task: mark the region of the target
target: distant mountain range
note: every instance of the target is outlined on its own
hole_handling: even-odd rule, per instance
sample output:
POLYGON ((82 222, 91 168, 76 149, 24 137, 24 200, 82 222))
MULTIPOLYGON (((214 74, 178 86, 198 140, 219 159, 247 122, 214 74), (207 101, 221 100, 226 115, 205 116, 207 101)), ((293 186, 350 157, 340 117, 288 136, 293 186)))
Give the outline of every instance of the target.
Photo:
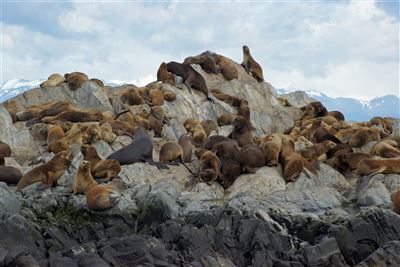
MULTIPOLYGON (((340 97, 336 98, 330 97, 322 93, 317 92, 313 91, 305 91, 308 95, 324 104, 328 110, 332 111, 334 110, 341 111, 345 116, 346 120, 357 121, 367 121, 375 116, 400 118, 400 98, 394 95, 388 95, 380 97, 375 98, 369 101, 361 101, 356 99, 350 98, 340 97)), ((292 92, 284 89, 277 89, 277 94, 284 94, 292 92)))
MULTIPOLYGON (((305 91, 308 95, 321 102, 326 106, 328 110, 337 110, 342 112, 345 116, 346 120, 357 121, 366 121, 375 116, 400 118, 400 98, 393 95, 388 95, 375 98, 370 101, 361 101, 356 99, 343 97, 333 98, 322 93, 311 91, 305 91)), ((3 102, 20 94, 30 89, 38 87, 44 79, 30 80, 15 79, 7 81, 3 84, 0 90, 0 102, 3 102)), ((105 84, 111 86, 121 85, 131 83, 137 85, 142 86, 155 80, 155 77, 150 76, 138 81, 120 81, 114 80, 106 81, 105 84)), ((292 92, 284 89, 277 89, 277 94, 284 94, 292 92)))

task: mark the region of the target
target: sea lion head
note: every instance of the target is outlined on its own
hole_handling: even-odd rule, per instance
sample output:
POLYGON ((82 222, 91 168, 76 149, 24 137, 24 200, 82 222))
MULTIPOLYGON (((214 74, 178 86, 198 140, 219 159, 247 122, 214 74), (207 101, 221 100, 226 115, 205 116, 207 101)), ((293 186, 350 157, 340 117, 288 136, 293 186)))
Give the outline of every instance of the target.
POLYGON ((245 45, 241 48, 243 49, 243 53, 249 54, 250 53, 249 48, 245 45))

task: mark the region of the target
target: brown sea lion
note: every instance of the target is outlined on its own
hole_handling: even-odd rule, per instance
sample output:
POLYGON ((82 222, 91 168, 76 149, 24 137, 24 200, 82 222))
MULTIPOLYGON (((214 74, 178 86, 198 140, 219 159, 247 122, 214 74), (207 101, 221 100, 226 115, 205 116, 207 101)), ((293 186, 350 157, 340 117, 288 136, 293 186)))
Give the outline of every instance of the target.
POLYGON ((231 141, 231 139, 227 137, 220 135, 212 135, 214 136, 210 136, 202 146, 202 148, 206 149, 207 150, 212 150, 215 144, 216 144, 220 142, 227 141, 231 141))
POLYGON ((182 134, 184 135, 181 135, 178 141, 179 144, 182 148, 183 152, 182 157, 183 162, 186 163, 190 163, 192 160, 192 155, 194 146, 192 144, 191 140, 191 136, 187 134, 182 134))
POLYGON ((7 143, 0 141, 0 157, 10 157, 12 152, 11 148, 7 143))
POLYGON ((255 173, 257 169, 261 167, 266 165, 266 162, 263 150, 257 145, 255 144, 248 144, 241 148, 240 153, 240 160, 242 167, 243 171, 247 173, 255 173))
POLYGON ((10 166, 0 166, 0 182, 4 182, 8 184, 8 185, 13 184, 17 184, 21 178, 22 177, 22 173, 21 172, 18 168, 10 166))
POLYGON ((62 127, 58 125, 52 125, 48 128, 46 141, 49 146, 52 142, 62 139, 65 135, 65 133, 62 127))
POLYGON ((206 54, 202 54, 202 55, 192 57, 188 57, 184 60, 183 64, 188 65, 192 64, 196 64, 200 65, 203 70, 208 73, 211 74, 211 73, 216 74, 220 72, 220 70, 216 63, 215 59, 211 56, 206 54))
POLYGON ((99 80, 101 79, 94 78, 90 78, 92 79, 88 80, 94 83, 100 87, 100 88, 104 88, 104 84, 103 81, 99 80))
POLYGON ((358 164, 364 159, 371 158, 370 154, 359 152, 354 153, 350 153, 346 152, 348 153, 341 153, 337 154, 325 162, 326 163, 340 172, 340 173, 345 174, 357 169, 358 164))
POLYGON ((243 99, 241 99, 240 102, 238 109, 238 116, 242 116, 245 117, 249 124, 250 126, 250 110, 249 105, 247 100, 243 99))
POLYGON ((380 159, 366 158, 368 159, 364 159, 358 164, 357 169, 357 173, 359 176, 366 175, 372 175, 380 173, 387 174, 400 174, 400 159, 380 159))
POLYGON ((305 150, 301 152, 302 156, 315 166, 317 160, 321 158, 320 157, 326 154, 329 150, 334 148, 336 147, 336 143, 327 140, 320 143, 314 145, 307 150, 305 150))
POLYGON ((243 61, 241 65, 245 68, 246 72, 247 72, 252 75, 256 80, 260 82, 264 81, 263 72, 261 67, 253 58, 250 53, 250 52, 249 48, 245 45, 242 47, 243 51, 243 61))
POLYGON ((345 117, 342 112, 338 111, 330 111, 326 114, 329 116, 333 116, 334 117, 339 121, 345 121, 345 117))
POLYGON ((74 123, 77 122, 93 122, 97 121, 98 122, 103 120, 103 113, 95 109, 86 109, 88 110, 72 111, 65 111, 55 116, 51 116, 45 117, 41 119, 41 122, 45 123, 50 124, 55 121, 69 121, 74 123))
POLYGON ((151 104, 154 106, 162 106, 164 103, 164 93, 159 89, 151 89, 149 92, 151 104))
POLYGON ((121 121, 117 120, 106 120, 102 122, 101 121, 100 125, 107 123, 111 125, 113 133, 114 133, 117 135, 122 135, 126 133, 133 135, 135 132, 138 126, 135 124, 121 121))
POLYGON ((282 144, 277 143, 272 141, 265 141, 267 142, 263 142, 260 144, 260 148, 262 149, 265 159, 267 167, 268 166, 276 166, 278 165, 280 152, 282 148, 282 144))
POLYGON ((175 101, 177 98, 177 97, 176 93, 170 90, 164 89, 163 92, 164 96, 164 100, 168 101, 169 102, 175 101))
POLYGON ((282 106, 287 107, 292 107, 292 106, 287 99, 280 97, 277 98, 277 99, 282 106))
POLYGON ((219 126, 230 125, 231 125, 237 116, 238 115, 232 114, 222 114, 221 116, 217 118, 217 122, 219 126))
POLYGON ((215 61, 216 63, 219 67, 221 73, 225 79, 229 81, 234 79, 238 79, 238 71, 234 64, 229 61, 226 57, 219 55, 217 55, 215 61))
POLYGON ((73 73, 65 74, 64 76, 70 89, 70 90, 74 91, 81 87, 83 83, 89 79, 87 75, 81 72, 71 72, 73 73))
POLYGON ((51 159, 47 162, 36 167, 24 174, 18 183, 16 187, 16 191, 20 191, 27 186, 32 184, 36 182, 42 182, 45 187, 57 185, 57 181, 69 166, 72 160, 72 153, 69 151, 63 151, 58 153, 51 159))
POLYGON ((350 139, 348 143, 350 146, 355 147, 360 147, 366 144, 371 141, 378 141, 381 139, 380 134, 380 130, 376 128, 372 128, 370 129, 363 129, 354 134, 350 139))
POLYGON ((47 116, 55 116, 65 111, 73 111, 77 110, 70 102, 66 101, 56 101, 50 106, 41 110, 36 118, 41 119, 47 116))
POLYGON ((219 175, 220 166, 220 161, 218 157, 212 152, 211 151, 207 151, 202 154, 200 158, 199 169, 199 175, 204 182, 211 182, 217 180, 217 179, 219 175))
POLYGON ((111 180, 111 178, 115 177, 119 174, 121 170, 121 166, 117 160, 108 160, 110 159, 103 160, 98 154, 95 148, 91 145, 81 145, 81 152, 84 156, 84 160, 89 161, 91 165, 91 172, 92 176, 98 179, 102 179, 103 181, 107 181, 111 180))
POLYGON ((327 158, 329 159, 341 153, 352 153, 354 152, 352 147, 347 144, 337 144, 335 148, 329 150, 326 154, 327 158))
POLYGON ((303 111, 303 115, 301 119, 302 120, 310 119, 320 117, 326 116, 328 112, 326 108, 321 102, 317 101, 313 102, 312 102, 301 108, 303 111))
POLYGON ((78 169, 73 179, 73 193, 76 194, 80 194, 84 193, 88 190, 99 184, 93 179, 90 169, 91 165, 89 161, 85 160, 84 160, 80 162, 78 169))
POLYGON ((206 96, 206 100, 213 102, 213 100, 209 97, 208 90, 206 83, 203 77, 189 65, 182 64, 175 62, 169 62, 167 65, 167 70, 183 78, 185 84, 190 92, 191 93, 192 88, 201 92, 206 96))
POLYGON ((113 130, 111 125, 109 123, 105 122, 100 125, 101 129, 101 139, 108 143, 110 143, 114 142, 116 138, 116 134, 115 134, 111 131, 113 130))
POLYGON ((43 88, 50 87, 54 87, 59 85, 65 82, 66 81, 65 77, 60 74, 56 73, 55 73, 51 75, 50 75, 47 80, 41 83, 40 82, 40 87, 43 88))
POLYGON ((24 109, 24 108, 17 100, 13 99, 6 101, 3 104, 5 108, 9 113, 12 119, 13 124, 14 123, 18 121, 17 113, 23 111, 24 109))
POLYGON ((218 132, 218 123, 213 120, 205 120, 200 123, 204 130, 207 136, 208 137, 212 131, 218 132))
POLYGON ((211 92, 215 98, 228 104, 231 106, 235 107, 239 107, 240 106, 240 102, 241 100, 239 98, 232 96, 228 94, 226 94, 217 89, 212 89, 211 92))
POLYGON ((224 188, 227 188, 233 184, 237 177, 241 175, 242 171, 242 167, 240 159, 240 149, 236 143, 229 139, 229 140, 216 143, 215 144, 212 149, 212 152, 215 153, 220 160, 221 165, 220 172, 218 179, 224 188))
POLYGON ((126 185, 122 181, 121 179, 114 179, 106 185, 97 185, 87 189, 85 194, 86 196, 86 203, 88 208, 92 210, 98 211, 102 211, 113 207, 117 204, 123 191, 126 189, 126 185))
POLYGON ((372 154, 377 155, 381 157, 388 158, 400 157, 400 137, 389 137, 384 139, 383 139, 375 144, 372 148, 371 151, 372 154))
POLYGON ((314 136, 313 136, 316 143, 320 143, 327 140, 331 141, 337 144, 342 144, 342 141, 339 139, 334 135, 330 133, 329 132, 326 128, 320 127, 314 132, 314 136))
POLYGON ((167 68, 167 64, 164 62, 162 62, 159 67, 158 71, 157 72, 157 81, 161 81, 163 83, 168 83, 174 86, 175 86, 175 78, 173 74, 169 72, 168 72, 167 68))
POLYGON ((146 98, 142 96, 139 92, 137 88, 132 86, 133 87, 127 87, 120 97, 121 102, 127 104, 131 106, 134 105, 141 105, 146 103, 145 100, 146 98))
POLYGON ((40 112, 45 109, 50 108, 57 102, 55 101, 51 101, 38 105, 33 105, 27 108, 26 110, 20 111, 16 113, 17 119, 17 120, 21 121, 25 121, 37 118, 40 112))
POLYGON ((391 195, 391 199, 393 203, 393 207, 395 212, 399 214, 400 214, 400 187, 398 188, 396 188, 398 189, 394 191, 391 195))
POLYGON ((242 116, 237 116, 234 121, 233 123, 234 129, 230 134, 228 137, 233 139, 237 141, 239 146, 243 147, 248 144, 254 144, 253 137, 253 133, 252 135, 251 129, 246 118, 242 116))
POLYGON ((146 162, 150 164, 155 166, 160 169, 169 169, 169 167, 164 164, 154 161, 152 155, 153 147, 153 143, 151 138, 145 129, 141 127, 138 127, 134 134, 132 142, 128 146, 124 147, 108 156, 107 159, 114 159, 118 161, 122 165, 131 164, 139 162, 146 162))

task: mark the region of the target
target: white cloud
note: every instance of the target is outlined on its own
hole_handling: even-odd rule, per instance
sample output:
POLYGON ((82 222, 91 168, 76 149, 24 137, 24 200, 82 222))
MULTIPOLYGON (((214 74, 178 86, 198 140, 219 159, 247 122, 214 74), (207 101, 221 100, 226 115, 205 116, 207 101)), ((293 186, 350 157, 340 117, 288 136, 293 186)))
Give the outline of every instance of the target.
POLYGON ((153 3, 84 3, 74 2, 73 7, 62 11, 55 22, 66 32, 61 38, 45 34, 38 30, 4 23, 3 36, 3 75, 5 79, 22 78, 30 79, 43 78, 54 72, 84 71, 91 76, 107 80, 138 80, 150 75, 155 75, 161 61, 180 60, 187 56, 209 50, 224 54, 240 63, 242 59, 242 44, 248 45, 257 61, 263 66, 266 79, 277 87, 319 90, 335 96, 356 95, 366 97, 388 94, 399 94, 399 61, 398 57, 399 45, 398 35, 399 21, 388 15, 373 2, 354 1, 349 3, 336 2, 268 3, 153 3))

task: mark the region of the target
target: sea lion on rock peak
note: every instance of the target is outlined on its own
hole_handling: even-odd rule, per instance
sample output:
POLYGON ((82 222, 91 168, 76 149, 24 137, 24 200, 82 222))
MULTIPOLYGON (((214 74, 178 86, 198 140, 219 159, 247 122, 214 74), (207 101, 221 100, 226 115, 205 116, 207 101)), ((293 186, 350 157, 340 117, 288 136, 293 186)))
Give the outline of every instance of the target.
POLYGON ((87 75, 81 72, 74 72, 65 74, 64 76, 67 82, 70 89, 70 90, 74 91, 81 87, 83 83, 89 79, 87 75))
POLYGON ((246 72, 247 72, 253 75, 256 80, 260 82, 264 81, 263 72, 261 67, 253 58, 250 53, 250 52, 249 48, 245 45, 242 47, 243 53, 243 61, 241 65, 245 68, 246 72))
POLYGON ((162 62, 159 67, 159 68, 157 72, 157 81, 161 81, 163 83, 168 83, 174 86, 176 84, 174 75, 167 70, 167 64, 164 62, 162 62))
POLYGON ((181 64, 177 62, 172 61, 167 64, 167 70, 170 72, 183 78, 184 82, 188 89, 190 93, 192 88, 201 92, 206 96, 206 100, 208 100, 212 102, 215 102, 209 97, 209 93, 208 88, 204 79, 203 76, 194 69, 189 65, 181 64))
POLYGON ((150 164, 155 166, 160 169, 169 169, 169 167, 159 162, 154 162, 152 155, 153 147, 153 143, 151 138, 147 131, 142 127, 138 127, 136 130, 132 142, 128 146, 124 147, 108 156, 107 159, 114 159, 118 161, 120 165, 124 165, 131 164, 139 162, 146 162, 150 164))

